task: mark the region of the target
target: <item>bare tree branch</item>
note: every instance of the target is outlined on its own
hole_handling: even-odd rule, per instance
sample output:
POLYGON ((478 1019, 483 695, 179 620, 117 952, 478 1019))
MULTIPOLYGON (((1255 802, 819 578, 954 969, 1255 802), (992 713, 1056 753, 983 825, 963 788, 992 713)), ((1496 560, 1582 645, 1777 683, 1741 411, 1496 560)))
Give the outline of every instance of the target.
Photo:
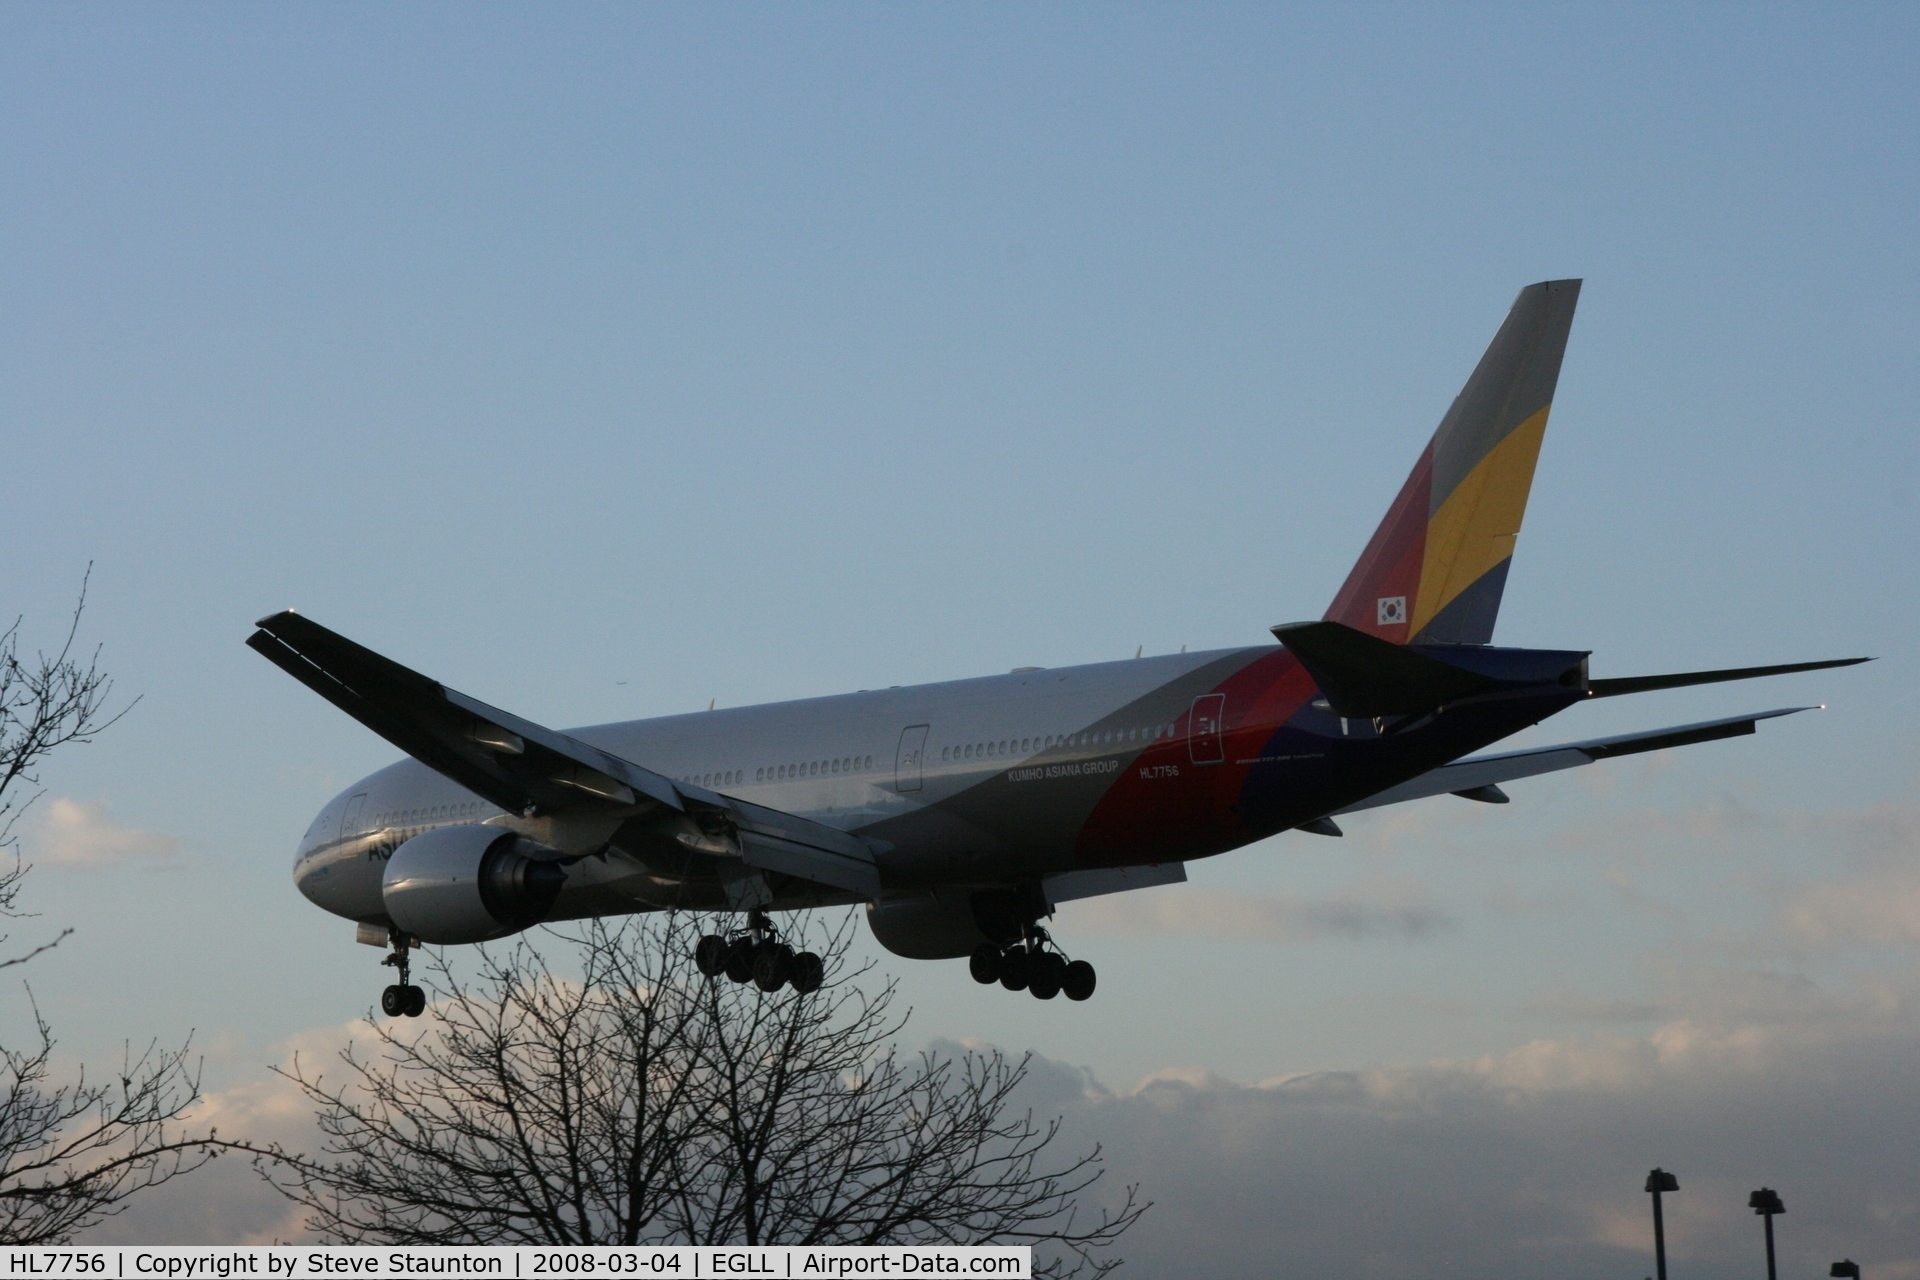
POLYGON ((17 842, 13 826, 40 793, 19 800, 17 787, 38 787, 38 766, 50 752, 70 743, 87 743, 130 711, 138 699, 110 715, 104 710, 112 689, 112 679, 99 668, 99 646, 87 657, 85 666, 74 652, 91 574, 89 564, 65 635, 59 649, 50 654, 41 650, 27 663, 20 661, 20 617, 0 634, 0 849, 11 849, 17 842))
POLYGON ((314 1103, 324 1140, 317 1156, 276 1149, 258 1165, 269 1182, 308 1211, 311 1229, 346 1244, 1025 1243, 1037 1246, 1045 1275, 1102 1274, 1119 1263, 1104 1254, 1147 1207, 1126 1187, 1116 1208, 1083 1207, 1104 1172, 1099 1150, 1053 1159, 1061 1126, 1014 1105, 1029 1064, 993 1052, 901 1057, 893 1046, 906 1020, 891 1009, 896 989, 848 963, 855 917, 847 915, 814 942, 828 973, 817 992, 773 994, 701 975, 689 960, 699 931, 690 917, 670 915, 588 923, 576 938, 581 977, 561 977, 527 938, 484 953, 480 975, 468 984, 436 962, 437 1021, 376 1023, 370 1044, 343 1052, 337 1079, 296 1061, 285 1073, 314 1103))
MULTIPOLYGON (((198 1068, 188 1063, 188 1045, 172 1052, 152 1043, 136 1055, 129 1045, 118 1076, 105 1084, 89 1080, 83 1068, 69 1084, 52 1084, 55 1039, 36 1002, 27 1048, 0 1045, 0 1244, 63 1243, 78 1230, 121 1211, 130 1196, 195 1168, 218 1152, 211 1129, 198 1138, 180 1129, 179 1118, 199 1097, 198 1068)), ((113 682, 100 668, 98 648, 83 662, 74 654, 91 565, 60 649, 21 661, 19 618, 0 635, 0 851, 12 861, 0 874, 0 916, 23 918, 17 900, 28 866, 19 859, 14 826, 39 793, 19 799, 20 791, 38 787, 38 768, 49 753, 68 744, 90 741, 133 706, 110 715, 104 710, 113 682)), ((0 970, 25 963, 55 947, 73 931, 68 929, 24 954, 0 960, 0 970)))
POLYGON ((35 1006, 35 1042, 26 1050, 0 1048, 0 1241, 9 1244, 60 1243, 84 1227, 122 1211, 129 1196, 198 1167, 217 1154, 216 1134, 193 1137, 178 1130, 177 1120, 199 1096, 198 1069, 188 1063, 188 1046, 170 1052, 151 1043, 137 1055, 129 1048, 117 1078, 107 1083, 90 1082, 83 1071, 73 1084, 48 1087, 55 1039, 35 1006))

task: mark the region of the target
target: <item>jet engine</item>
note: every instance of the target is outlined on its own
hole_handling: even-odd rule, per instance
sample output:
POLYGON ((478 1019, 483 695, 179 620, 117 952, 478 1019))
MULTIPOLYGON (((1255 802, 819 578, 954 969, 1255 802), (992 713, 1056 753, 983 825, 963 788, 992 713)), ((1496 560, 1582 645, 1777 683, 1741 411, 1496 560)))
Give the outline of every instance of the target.
POLYGON ((984 942, 1003 947, 1021 938, 1022 928, 1051 911, 1037 886, 977 891, 939 890, 909 897, 886 899, 867 905, 868 924, 876 939, 892 953, 911 959, 941 959, 968 956, 984 942))
POLYGON ((384 869, 382 894, 387 913, 397 927, 427 943, 441 944, 481 942, 515 933, 540 921, 550 911, 567 877, 558 853, 512 831, 485 825, 461 825, 430 830, 399 845, 384 869))

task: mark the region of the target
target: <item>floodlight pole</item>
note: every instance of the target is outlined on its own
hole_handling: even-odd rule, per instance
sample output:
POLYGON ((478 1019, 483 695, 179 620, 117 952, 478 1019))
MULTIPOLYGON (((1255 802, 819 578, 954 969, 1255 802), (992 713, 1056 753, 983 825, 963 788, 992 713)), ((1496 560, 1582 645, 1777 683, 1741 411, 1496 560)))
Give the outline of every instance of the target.
POLYGON ((1749 1205, 1757 1215, 1762 1216, 1765 1226, 1765 1238, 1768 1273, 1768 1280, 1777 1280, 1774 1238, 1772 1224, 1772 1217, 1785 1211, 1784 1204, 1774 1189, 1763 1187, 1750 1194, 1749 1205))
POLYGON ((1662 1193, 1666 1191, 1678 1191, 1679 1185, 1675 1175, 1657 1167, 1648 1174, 1644 1188, 1652 1197, 1657 1280, 1668 1280, 1666 1262, 1662 1205, 1662 1193))

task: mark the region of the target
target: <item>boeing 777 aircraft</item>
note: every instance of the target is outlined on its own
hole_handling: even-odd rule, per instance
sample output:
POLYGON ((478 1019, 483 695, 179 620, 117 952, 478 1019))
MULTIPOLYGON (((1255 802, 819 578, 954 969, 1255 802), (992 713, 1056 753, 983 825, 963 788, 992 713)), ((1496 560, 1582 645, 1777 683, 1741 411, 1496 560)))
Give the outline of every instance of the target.
POLYGON ((450 689, 290 611, 263 619, 247 644, 410 756, 350 786, 321 810, 297 848, 294 883, 315 905, 358 923, 360 940, 389 948, 400 979, 381 998, 389 1016, 418 1016, 426 997, 408 978, 412 947, 495 940, 542 922, 667 909, 743 913, 739 928, 702 938, 695 959, 708 977, 809 992, 823 981, 820 958, 782 943, 768 913, 863 903, 875 938, 899 956, 967 958, 978 982, 1084 1001, 1096 986, 1091 964, 1065 958, 1043 925, 1063 901, 1184 881, 1184 864, 1291 830, 1338 837, 1338 815, 1441 794, 1505 804, 1501 783, 1618 756, 1742 735, 1798 706, 1498 755, 1471 754, 1586 699, 1846 665, 1858 659, 1627 678, 1591 678, 1586 651, 1501 648, 1490 644, 1581 283, 1562 279, 1524 288, 1321 621, 1274 626, 1275 644, 1009 674, 554 732, 450 689))

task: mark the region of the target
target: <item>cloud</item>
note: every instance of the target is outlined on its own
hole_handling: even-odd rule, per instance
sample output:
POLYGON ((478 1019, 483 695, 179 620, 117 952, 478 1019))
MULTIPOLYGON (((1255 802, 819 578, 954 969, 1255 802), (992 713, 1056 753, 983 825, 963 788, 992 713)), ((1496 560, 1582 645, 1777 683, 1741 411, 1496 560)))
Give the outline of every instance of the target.
MULTIPOLYGON (((87 1244, 260 1244, 308 1242, 314 1238, 304 1225, 305 1212, 265 1184, 246 1155, 227 1154, 207 1166, 130 1201, 126 1211, 86 1232, 87 1244)), ((190 1129, 215 1128, 221 1138, 263 1146, 276 1143, 293 1152, 318 1152, 325 1145, 311 1104, 299 1087, 280 1075, 261 1069, 246 1081, 207 1093, 183 1119, 190 1129)), ((372 1024, 356 1019, 348 1023, 311 1028, 278 1044, 274 1059, 286 1068, 298 1060, 305 1066, 332 1073, 340 1050, 373 1034, 372 1024)))
POLYGON ((1757 1185, 1777 1187, 1793 1213, 1779 1225, 1784 1274, 1824 1274, 1829 1261, 1851 1255, 1877 1276, 1920 1279, 1920 1115, 1910 1103, 1920 1083, 1920 1041, 1911 1004, 1889 1024, 1871 1017, 1872 1000, 1850 996, 1821 1004, 1815 1024, 1680 1018, 1641 1038, 1604 1037, 1535 1042, 1475 1060, 1290 1076, 1248 1085, 1191 1069, 1158 1071, 1124 1092, 1051 1090, 1050 1100, 1067 1110, 1071 1144, 1103 1143, 1115 1186, 1138 1181, 1155 1206, 1120 1250, 1137 1274, 1417 1277, 1445 1274, 1548 1274, 1577 1280, 1652 1272, 1646 1169, 1658 1164, 1678 1172, 1683 1192, 1667 1201, 1670 1254, 1677 1268, 1702 1280, 1751 1275, 1761 1243, 1744 1198, 1757 1185))
POLYGON ((57 798, 47 806, 31 841, 34 860, 47 864, 75 867, 94 867, 116 865, 139 860, 167 860, 178 856, 179 843, 174 837, 158 832, 117 826, 108 818, 107 805, 57 798))
POLYGON ((1847 852, 1848 865, 1840 874, 1823 880, 1787 887, 1780 891, 1779 917, 1787 932, 1804 945, 1825 948, 1853 945, 1910 946, 1920 942, 1920 805, 1886 804, 1858 811, 1819 815, 1802 820, 1804 835, 1819 837, 1847 852))
POLYGON ((1235 893, 1186 885, 1135 891, 1065 904, 1060 910, 1076 930, 1133 936, 1197 935, 1293 943, 1328 938, 1358 939, 1375 937, 1418 938, 1450 926, 1452 918, 1428 902, 1424 891, 1416 882, 1383 883, 1366 891, 1317 900, 1294 895, 1235 893))
MULTIPOLYGON (((1087 1068, 1036 1056, 1018 1106, 1067 1117, 1058 1152, 1071 1157, 1100 1144, 1109 1169, 1102 1196, 1136 1181, 1155 1206, 1122 1245, 1127 1274, 1418 1277, 1440 1274, 1546 1274, 1580 1280, 1651 1273, 1648 1207, 1640 1182, 1655 1163, 1678 1172, 1683 1190, 1666 1203, 1674 1267, 1695 1280, 1731 1280, 1752 1274, 1760 1242, 1745 1195, 1760 1184, 1778 1188, 1791 1210, 1779 1227, 1784 1274, 1820 1274, 1841 1255, 1861 1261, 1878 1280, 1920 1280, 1920 1110, 1920 978, 1876 979, 1828 990, 1796 975, 1733 969, 1684 973, 1653 1001, 1667 1019, 1645 1036, 1598 1035, 1539 1040, 1480 1057, 1237 1082, 1204 1070, 1170 1065, 1121 1090, 1105 1086, 1087 1068)), ((90 1232, 90 1243, 218 1243, 305 1239, 299 1216, 240 1160, 229 1159, 134 1201, 128 1213, 90 1232)), ((227 1135, 318 1148, 309 1106, 296 1088, 267 1074, 209 1096, 195 1114, 227 1135)), ((372 1030, 360 1021, 314 1029, 280 1045, 278 1057, 326 1067, 340 1047, 372 1030)))

